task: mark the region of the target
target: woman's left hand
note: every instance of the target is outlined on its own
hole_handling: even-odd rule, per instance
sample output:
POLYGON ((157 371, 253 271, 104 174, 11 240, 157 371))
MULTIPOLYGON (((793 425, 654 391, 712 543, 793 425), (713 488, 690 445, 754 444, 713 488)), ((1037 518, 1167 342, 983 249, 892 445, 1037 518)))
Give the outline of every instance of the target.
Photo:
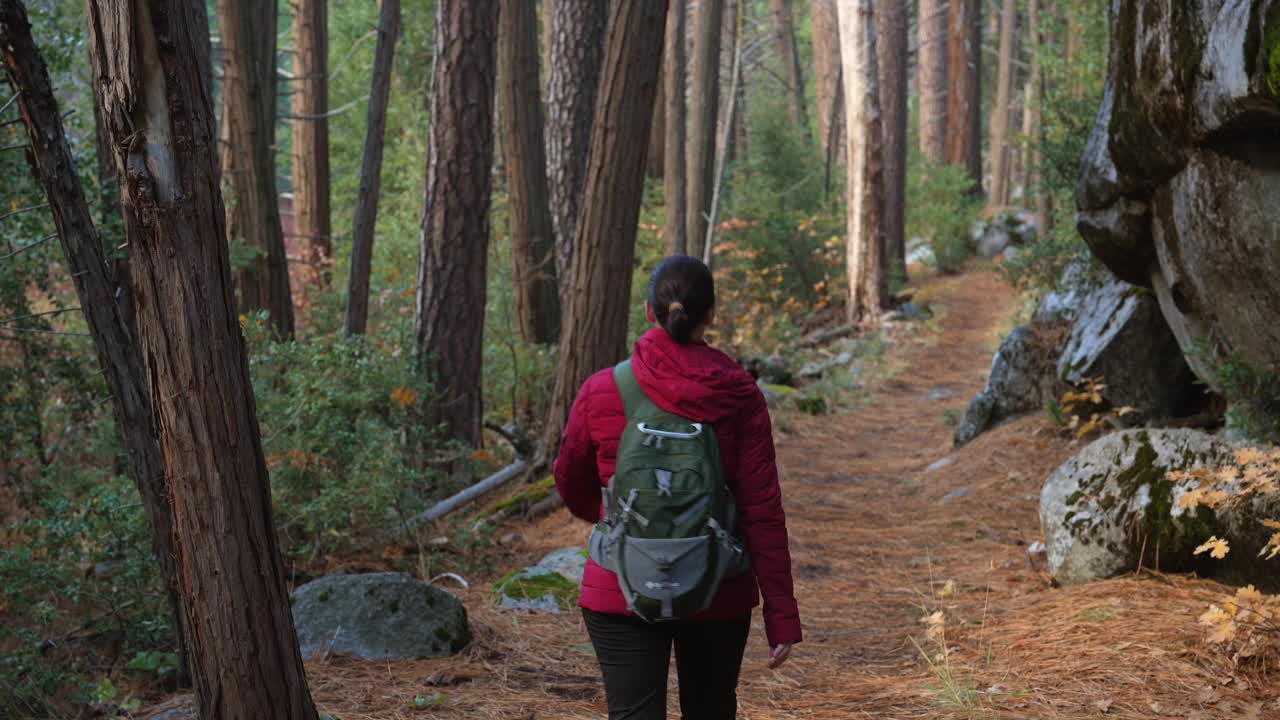
POLYGON ((793 647, 791 643, 783 643, 772 647, 767 664, 769 669, 776 669, 782 666, 790 656, 793 647))

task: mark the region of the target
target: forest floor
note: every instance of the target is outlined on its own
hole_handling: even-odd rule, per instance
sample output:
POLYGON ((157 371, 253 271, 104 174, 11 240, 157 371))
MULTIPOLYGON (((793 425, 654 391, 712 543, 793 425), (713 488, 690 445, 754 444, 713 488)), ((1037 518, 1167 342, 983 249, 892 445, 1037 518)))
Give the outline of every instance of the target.
MULTIPOLYGON (((897 343, 889 352, 897 371, 869 391, 856 410, 841 416, 791 417, 777 438, 798 598, 806 637, 782 670, 766 670, 767 647, 757 613, 739 692, 740 717, 749 720, 800 718, 1279 718, 1280 677, 1245 672, 1204 644, 1197 616, 1229 590, 1208 581, 1149 573, 1067 589, 1054 588, 1027 548, 1040 539, 1038 500, 1043 479, 1074 450, 1040 415, 1009 422, 955 451, 944 413, 981 391, 1001 331, 1008 329, 1016 300, 997 274, 981 269, 958 278, 940 279, 931 290, 940 315, 938 330, 922 340, 897 343), (939 610, 944 634, 930 637, 924 620, 939 610)), ((477 641, 459 657, 417 662, 376 663, 337 658, 307 664, 311 688, 322 709, 344 720, 407 718, 543 719, 604 717, 605 709, 597 667, 579 614, 537 615, 497 610, 490 597, 493 578, 473 578, 472 589, 460 592, 471 614, 477 641), (415 708, 415 697, 434 700, 415 708)), ((518 529, 524 539, 509 560, 529 564, 547 551, 584 542, 588 528, 562 511, 518 529)), ((677 718, 674 671, 669 702, 677 718)))

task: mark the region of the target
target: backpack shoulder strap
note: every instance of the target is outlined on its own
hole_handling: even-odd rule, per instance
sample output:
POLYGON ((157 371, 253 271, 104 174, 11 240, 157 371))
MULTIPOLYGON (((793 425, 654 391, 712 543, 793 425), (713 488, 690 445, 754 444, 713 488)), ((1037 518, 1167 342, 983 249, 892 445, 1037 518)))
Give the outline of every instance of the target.
POLYGON ((623 401, 625 415, 630 418, 640 414, 650 414, 661 411, 644 392, 635 376, 630 358, 614 366, 614 379, 623 401))

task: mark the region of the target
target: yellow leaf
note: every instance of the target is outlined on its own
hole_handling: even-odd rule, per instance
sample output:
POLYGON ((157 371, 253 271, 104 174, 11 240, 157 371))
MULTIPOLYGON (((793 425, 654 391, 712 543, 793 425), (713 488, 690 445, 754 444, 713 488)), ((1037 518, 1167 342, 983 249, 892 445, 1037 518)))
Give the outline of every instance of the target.
POLYGON ((952 596, 955 594, 956 588, 954 580, 947 580, 943 587, 938 594, 938 598, 947 598, 952 596))
POLYGON ((1236 599, 1244 603, 1261 603, 1264 599, 1262 594, 1251 584, 1238 590, 1236 594, 1236 599))
POLYGON ((1229 642, 1236 637, 1237 628, 1236 623, 1233 621, 1219 625, 1209 637, 1209 642, 1217 644, 1229 642))
POLYGON ((1208 610, 1199 617, 1199 623, 1203 625, 1218 625, 1230 620, 1231 616, 1216 605, 1211 604, 1208 610))
POLYGON ((1195 549, 1194 554, 1199 555, 1207 551, 1210 552, 1211 557, 1218 559, 1224 559, 1230 550, 1229 545, 1227 541, 1213 536, 1207 541, 1195 549))

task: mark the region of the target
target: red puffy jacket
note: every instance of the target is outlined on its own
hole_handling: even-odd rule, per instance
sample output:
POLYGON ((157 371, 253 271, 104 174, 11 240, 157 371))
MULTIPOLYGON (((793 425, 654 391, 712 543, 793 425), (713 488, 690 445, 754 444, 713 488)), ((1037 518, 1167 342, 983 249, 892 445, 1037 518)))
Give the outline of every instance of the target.
MULTIPOLYGON (((677 344, 664 329, 654 328, 637 341, 632 363, 634 374, 648 397, 665 411, 715 426, 726 480, 736 502, 740 528, 752 560, 753 572, 725 581, 709 609, 699 617, 706 619, 729 619, 750 613, 763 593, 765 626, 770 645, 800 642, 802 635, 793 585, 787 533, 775 458, 770 418, 766 402, 751 376, 724 354, 703 343, 677 344)), ((554 468, 557 488, 573 515, 593 523, 602 518, 601 487, 614 473, 618 443, 626 423, 623 403, 610 367, 588 378, 575 401, 554 468)), ((629 611, 614 574, 589 561, 584 576, 580 606, 602 613, 625 614, 629 611)))

